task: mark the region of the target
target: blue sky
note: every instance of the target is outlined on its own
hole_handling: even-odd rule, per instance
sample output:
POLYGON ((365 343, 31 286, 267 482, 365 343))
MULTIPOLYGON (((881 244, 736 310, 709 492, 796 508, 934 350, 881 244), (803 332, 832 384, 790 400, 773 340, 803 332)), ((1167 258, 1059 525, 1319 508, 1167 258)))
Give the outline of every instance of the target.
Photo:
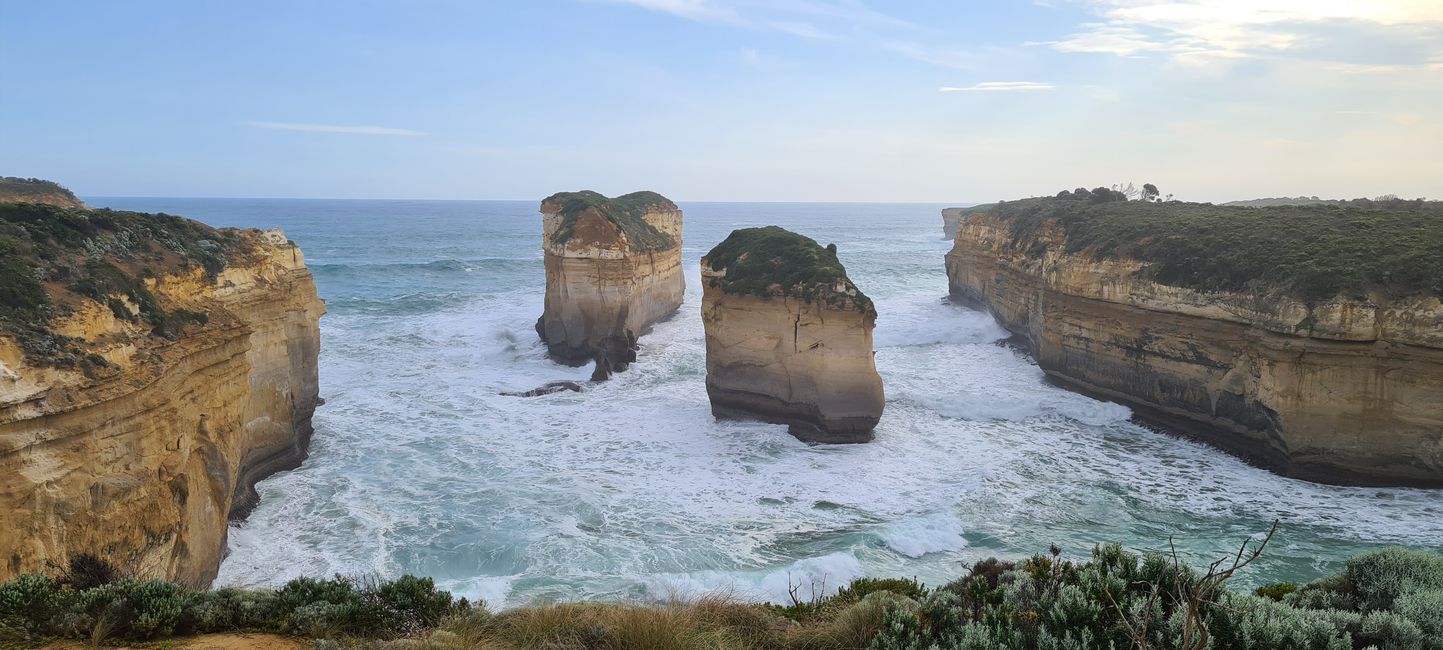
POLYGON ((85 195, 536 199, 558 190, 589 188, 613 194, 647 187, 681 200, 987 201, 1125 181, 1152 182, 1186 200, 1223 200, 1264 196, 1443 196, 1443 2, 1436 0, 1066 0, 1037 1, 677 0, 148 1, 0 2, 0 174, 52 178, 85 195))

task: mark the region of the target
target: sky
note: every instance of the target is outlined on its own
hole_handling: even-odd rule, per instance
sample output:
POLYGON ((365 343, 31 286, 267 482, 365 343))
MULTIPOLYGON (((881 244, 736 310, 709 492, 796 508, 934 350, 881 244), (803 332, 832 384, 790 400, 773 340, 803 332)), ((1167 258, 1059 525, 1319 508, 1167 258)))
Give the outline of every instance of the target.
POLYGON ((0 174, 56 179, 83 196, 539 199, 556 191, 588 188, 612 195, 647 188, 679 200, 985 202, 1116 183, 1152 183, 1181 200, 1218 201, 1269 196, 1443 196, 1443 0, 490 0, 307 0, 224 2, 141 0, 0 0, 0 174))

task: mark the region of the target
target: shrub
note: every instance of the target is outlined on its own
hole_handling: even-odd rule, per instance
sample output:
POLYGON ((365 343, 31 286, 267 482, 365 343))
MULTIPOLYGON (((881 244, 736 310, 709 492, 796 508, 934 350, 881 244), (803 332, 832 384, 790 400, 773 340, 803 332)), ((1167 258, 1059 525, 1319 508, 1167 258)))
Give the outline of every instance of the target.
POLYGON ((1386 610, 1391 608, 1397 598, 1411 592, 1443 589, 1443 557, 1437 554, 1411 551, 1400 547, 1392 547, 1352 558, 1346 564, 1345 574, 1359 595, 1359 607, 1365 610, 1386 610))
POLYGON ((1394 612, 1415 623, 1429 641, 1423 646, 1431 650, 1443 650, 1443 590, 1429 590, 1427 591, 1415 591, 1402 595, 1395 600, 1394 612))
MULTIPOLYGON (((86 553, 81 553, 71 557, 68 562, 66 572, 62 575, 61 580, 67 587, 76 590, 84 590, 115 582, 122 577, 121 572, 111 563, 92 554, 86 553)), ((99 358, 99 362, 92 361, 98 365, 106 365, 105 361, 97 355, 91 355, 99 358)))
POLYGON ((575 226, 583 214, 594 211, 617 227, 626 238, 633 250, 640 252, 663 250, 677 245, 671 236, 659 230, 643 219, 644 215, 653 210, 676 210, 675 204, 659 194, 647 190, 610 198, 593 191, 558 193, 544 200, 542 205, 551 204, 557 206, 561 221, 551 238, 556 243, 566 243, 574 234, 575 226))
POLYGON ((786 296, 809 300, 819 297, 835 307, 842 308, 850 305, 863 312, 874 310, 871 302, 850 280, 833 247, 823 247, 812 239, 776 226, 736 229, 706 254, 704 261, 713 271, 724 272, 724 276, 707 279, 711 286, 733 294, 763 297, 786 296))
POLYGON ((867 595, 878 592, 888 592, 915 600, 925 599, 930 590, 924 585, 915 579, 891 578, 863 578, 856 579, 838 591, 833 598, 839 603, 853 603, 861 601, 867 595))
MULTIPOLYGON (((456 609, 451 593, 437 590, 432 579, 405 575, 393 581, 381 584, 375 591, 380 605, 386 610, 395 614, 401 631, 410 632, 425 628, 433 627, 456 609)), ((465 607, 464 598, 460 606, 465 607)))
POLYGON ((1341 295, 1356 298, 1376 290, 1395 296, 1443 296, 1443 202, 1366 202, 1343 205, 1284 206, 1253 208, 1175 202, 1080 200, 1048 197, 1017 200, 970 208, 963 214, 989 213, 1007 222, 1014 247, 1036 257, 1055 244, 1064 252, 1106 258, 1136 259, 1147 264, 1140 274, 1159 283, 1208 291, 1282 293, 1312 304, 1341 295), (1066 232, 1065 242, 1043 242, 1035 236, 1050 223, 1066 232))
POLYGON ((0 586, 0 630, 18 639, 36 639, 53 633, 53 620, 62 600, 57 584, 46 576, 35 574, 24 574, 0 586))
POLYGON ((1254 595, 1261 597, 1268 598, 1275 601, 1282 601, 1284 597, 1298 590, 1297 584, 1288 582, 1282 582, 1265 585, 1260 587, 1255 590, 1254 595))
POLYGON ((194 634, 238 630, 261 630, 268 626, 277 608, 275 593, 270 591, 223 588, 212 591, 196 593, 183 614, 176 630, 180 633, 194 634))

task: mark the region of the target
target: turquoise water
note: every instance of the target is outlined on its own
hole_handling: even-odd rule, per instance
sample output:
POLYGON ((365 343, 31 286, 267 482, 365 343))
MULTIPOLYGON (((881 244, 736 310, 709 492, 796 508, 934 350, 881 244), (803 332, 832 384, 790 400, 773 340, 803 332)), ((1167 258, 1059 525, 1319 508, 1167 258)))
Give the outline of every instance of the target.
POLYGON ((590 373, 549 363, 534 332, 544 285, 536 202, 477 202, 92 198, 92 205, 183 214, 216 225, 282 228, 303 247, 329 312, 322 322, 321 395, 311 456, 302 467, 261 483, 262 503, 246 522, 233 528, 218 584, 275 585, 299 574, 432 575, 445 587, 502 607, 544 598, 655 598, 720 589, 755 598, 785 599, 788 582, 827 591, 859 575, 915 576, 934 585, 963 574, 963 565, 989 555, 1021 556, 1058 544, 1071 557, 1084 556, 1095 542, 1119 541, 1134 549, 1167 549, 1170 536, 1195 564, 1219 557, 1279 519, 1281 529, 1263 559, 1239 578, 1245 584, 1312 578, 1335 570, 1350 554, 1387 544, 1443 548, 1443 491, 1332 487, 1279 478, 1214 450, 1131 424, 1128 409, 1053 388, 1026 357, 997 343, 1005 334, 986 315, 948 303, 938 205, 683 203, 687 300, 678 314, 644 338, 638 363, 614 380, 584 391, 526 400, 496 394, 590 373), (778 224, 837 245, 852 278, 878 303, 877 364, 886 385, 887 409, 871 445, 807 447, 773 425, 713 421, 707 405, 697 263, 701 255, 736 227, 778 224))

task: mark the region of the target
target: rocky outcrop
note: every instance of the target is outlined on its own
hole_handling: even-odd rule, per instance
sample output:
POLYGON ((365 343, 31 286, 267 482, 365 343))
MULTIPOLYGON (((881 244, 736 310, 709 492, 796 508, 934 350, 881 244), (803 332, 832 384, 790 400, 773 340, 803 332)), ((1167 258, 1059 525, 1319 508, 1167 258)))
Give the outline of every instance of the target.
MULTIPOLYGON (((97 555, 140 577, 158 577, 201 586, 213 580, 224 552, 228 518, 242 515, 255 503, 254 482, 276 471, 297 466, 306 454, 317 397, 318 318, 325 312, 299 249, 279 232, 214 230, 197 223, 161 215, 92 211, 82 240, 48 238, 33 226, 27 250, 49 250, 55 257, 33 262, 46 290, 41 308, 0 310, 0 476, 0 489, 0 577, 38 570, 83 552, 97 555)), ((0 205, 0 241, 15 245, 14 218, 53 218, 0 205)))
POLYGON ((671 316, 682 303, 684 287, 680 256, 683 213, 669 200, 654 192, 638 192, 610 199, 592 191, 557 193, 541 203, 546 281, 545 308, 535 327, 554 360, 574 366, 595 362, 594 380, 599 380, 624 369, 636 359, 637 339, 657 322, 671 316))
POLYGON ((753 419, 789 425, 791 433, 804 441, 826 443, 857 443, 870 441, 884 407, 883 387, 874 362, 872 335, 877 313, 871 301, 848 279, 832 245, 825 249, 809 238, 775 227, 736 230, 702 260, 703 299, 701 309, 706 338, 707 366, 706 386, 715 417, 753 419))
POLYGON ((964 218, 964 208, 944 208, 942 212, 944 238, 950 240, 954 240, 964 218))
MULTIPOLYGON (((1069 239, 1069 232, 1054 218, 1020 230, 991 208, 971 210, 946 261, 951 291, 957 298, 987 309, 1030 347, 1042 369, 1060 384, 1132 406, 1137 418, 1200 438, 1290 476, 1329 483, 1443 485, 1443 306, 1436 295, 1305 301, 1252 282, 1259 290, 1208 291, 1151 280, 1150 263, 1126 254, 1102 255, 1069 239)), ((1185 270, 1199 262, 1181 260, 1176 266, 1185 270)), ((1168 205, 1133 210, 1173 210, 1168 205)), ((1143 231, 1139 247, 1151 241, 1143 231)))

